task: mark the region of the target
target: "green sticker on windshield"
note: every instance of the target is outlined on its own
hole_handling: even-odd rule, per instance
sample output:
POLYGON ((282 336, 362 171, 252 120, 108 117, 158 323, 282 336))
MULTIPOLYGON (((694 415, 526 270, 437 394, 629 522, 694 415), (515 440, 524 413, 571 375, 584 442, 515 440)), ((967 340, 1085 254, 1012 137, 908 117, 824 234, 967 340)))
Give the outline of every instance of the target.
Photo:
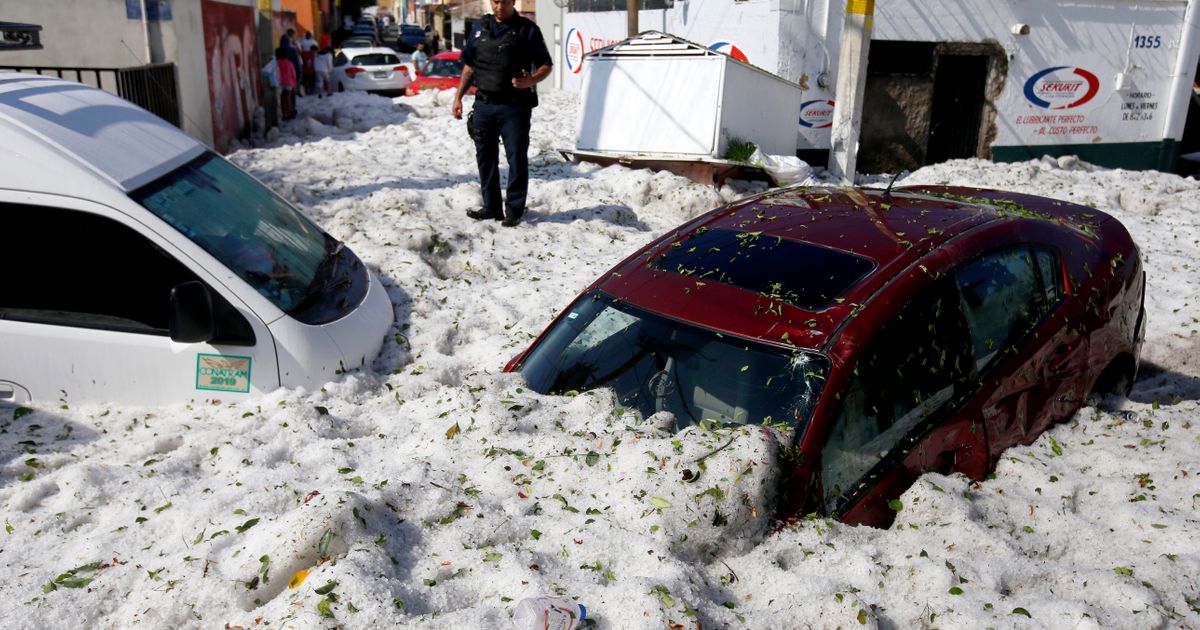
POLYGON ((223 355, 198 354, 196 377, 196 389, 203 390, 224 391, 229 392, 248 393, 250 388, 251 366, 251 357, 223 355))

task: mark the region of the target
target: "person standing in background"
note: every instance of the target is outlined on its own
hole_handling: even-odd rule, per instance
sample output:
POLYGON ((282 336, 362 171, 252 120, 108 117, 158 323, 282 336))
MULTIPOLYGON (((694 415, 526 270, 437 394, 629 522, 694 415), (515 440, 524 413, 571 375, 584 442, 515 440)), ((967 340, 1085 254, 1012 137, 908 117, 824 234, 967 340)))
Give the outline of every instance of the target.
POLYGON ((295 30, 290 27, 280 39, 280 48, 284 50, 288 60, 292 65, 295 72, 299 73, 302 67, 301 60, 295 37, 295 30))
POLYGON ((312 33, 306 31, 303 39, 300 40, 299 45, 299 49, 302 53, 309 50, 313 47, 318 46, 318 42, 314 38, 312 33))
POLYGON ((280 100, 281 106, 282 120, 289 120, 296 117, 295 92, 297 85, 297 76, 295 66, 291 63, 287 49, 282 46, 276 49, 275 56, 281 94, 280 100))
POLYGON ((468 134, 474 139, 484 207, 466 212, 474 220, 496 219, 506 227, 518 226, 525 211, 528 183, 528 149, 532 110, 538 103, 535 85, 549 76, 552 69, 552 61, 538 25, 515 13, 515 0, 491 0, 493 13, 483 17, 468 38, 462 54, 464 65, 461 79, 452 104, 452 114, 457 120, 462 118, 462 97, 473 82, 477 89, 474 106, 467 122, 468 134), (502 139, 509 167, 506 196, 501 200, 499 164, 499 143, 502 139))
POLYGON ((425 65, 428 60, 428 56, 424 51, 425 43, 417 43, 414 51, 411 56, 414 68, 416 74, 423 74, 425 65))
POLYGON ((315 65, 318 52, 315 44, 308 49, 302 50, 301 55, 302 64, 301 69, 301 81, 305 95, 311 95, 316 93, 316 69, 315 65))
POLYGON ((330 77, 333 65, 333 56, 332 51, 328 46, 318 54, 315 62, 316 80, 316 87, 319 98, 323 94, 328 95, 332 95, 333 91, 330 77))

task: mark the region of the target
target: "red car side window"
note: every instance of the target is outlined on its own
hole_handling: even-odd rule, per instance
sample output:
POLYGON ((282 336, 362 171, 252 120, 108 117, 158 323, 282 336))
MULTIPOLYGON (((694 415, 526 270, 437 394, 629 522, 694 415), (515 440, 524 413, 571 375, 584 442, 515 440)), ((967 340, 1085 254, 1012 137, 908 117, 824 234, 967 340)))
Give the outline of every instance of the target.
POLYGON ((1041 318, 1057 300, 1058 286, 1054 281, 1053 253, 1046 262, 1047 270, 1041 271, 1043 255, 1035 255, 1034 250, 1022 246, 988 253, 960 267, 955 274, 962 301, 962 308, 967 320, 973 349, 975 373, 981 373, 1000 360, 1041 318), (1047 276, 1052 284, 1047 285, 1047 276))
POLYGON ((892 453, 907 435, 924 433, 930 419, 935 418, 957 398, 957 388, 970 374, 970 345, 955 286, 946 280, 940 280, 929 286, 902 307, 880 331, 857 362, 856 373, 842 394, 842 405, 822 454, 821 470, 825 505, 832 513, 846 499, 858 494, 861 479, 892 453))
POLYGON ((1051 307, 1059 302, 1064 295, 1062 282, 1065 275, 1062 271, 1060 259, 1056 252, 1045 249, 1036 249, 1035 253, 1038 269, 1041 279, 1042 292, 1045 297, 1046 307, 1051 307))

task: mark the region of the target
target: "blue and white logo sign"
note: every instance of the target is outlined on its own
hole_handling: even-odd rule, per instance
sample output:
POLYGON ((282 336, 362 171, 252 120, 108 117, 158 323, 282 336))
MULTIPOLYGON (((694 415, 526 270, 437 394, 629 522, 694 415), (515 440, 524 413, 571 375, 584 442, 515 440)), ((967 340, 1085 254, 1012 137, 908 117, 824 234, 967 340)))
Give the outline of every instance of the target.
POLYGON ((1023 88, 1026 99, 1035 106, 1045 109, 1056 110, 1077 108, 1091 101, 1099 91, 1100 83, 1096 75, 1087 70, 1078 67, 1058 66, 1041 70, 1030 77, 1023 88))
POLYGON ((564 41, 564 58, 568 69, 573 74, 581 73, 582 67, 583 56, 585 52, 582 33, 577 28, 570 28, 564 41))
POLYGON ((799 123, 802 127, 813 129, 820 129, 832 127, 832 119, 835 101, 831 100, 819 99, 805 102, 801 104, 799 123))

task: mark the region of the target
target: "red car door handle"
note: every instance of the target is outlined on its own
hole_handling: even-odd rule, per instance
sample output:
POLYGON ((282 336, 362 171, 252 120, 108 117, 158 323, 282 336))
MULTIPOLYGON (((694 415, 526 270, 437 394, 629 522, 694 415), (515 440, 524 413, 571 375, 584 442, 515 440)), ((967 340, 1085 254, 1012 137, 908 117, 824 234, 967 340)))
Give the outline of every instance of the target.
POLYGON ((929 471, 935 471, 943 475, 949 475, 953 470, 957 457, 956 451, 952 450, 948 450, 940 453, 930 462, 929 471))

